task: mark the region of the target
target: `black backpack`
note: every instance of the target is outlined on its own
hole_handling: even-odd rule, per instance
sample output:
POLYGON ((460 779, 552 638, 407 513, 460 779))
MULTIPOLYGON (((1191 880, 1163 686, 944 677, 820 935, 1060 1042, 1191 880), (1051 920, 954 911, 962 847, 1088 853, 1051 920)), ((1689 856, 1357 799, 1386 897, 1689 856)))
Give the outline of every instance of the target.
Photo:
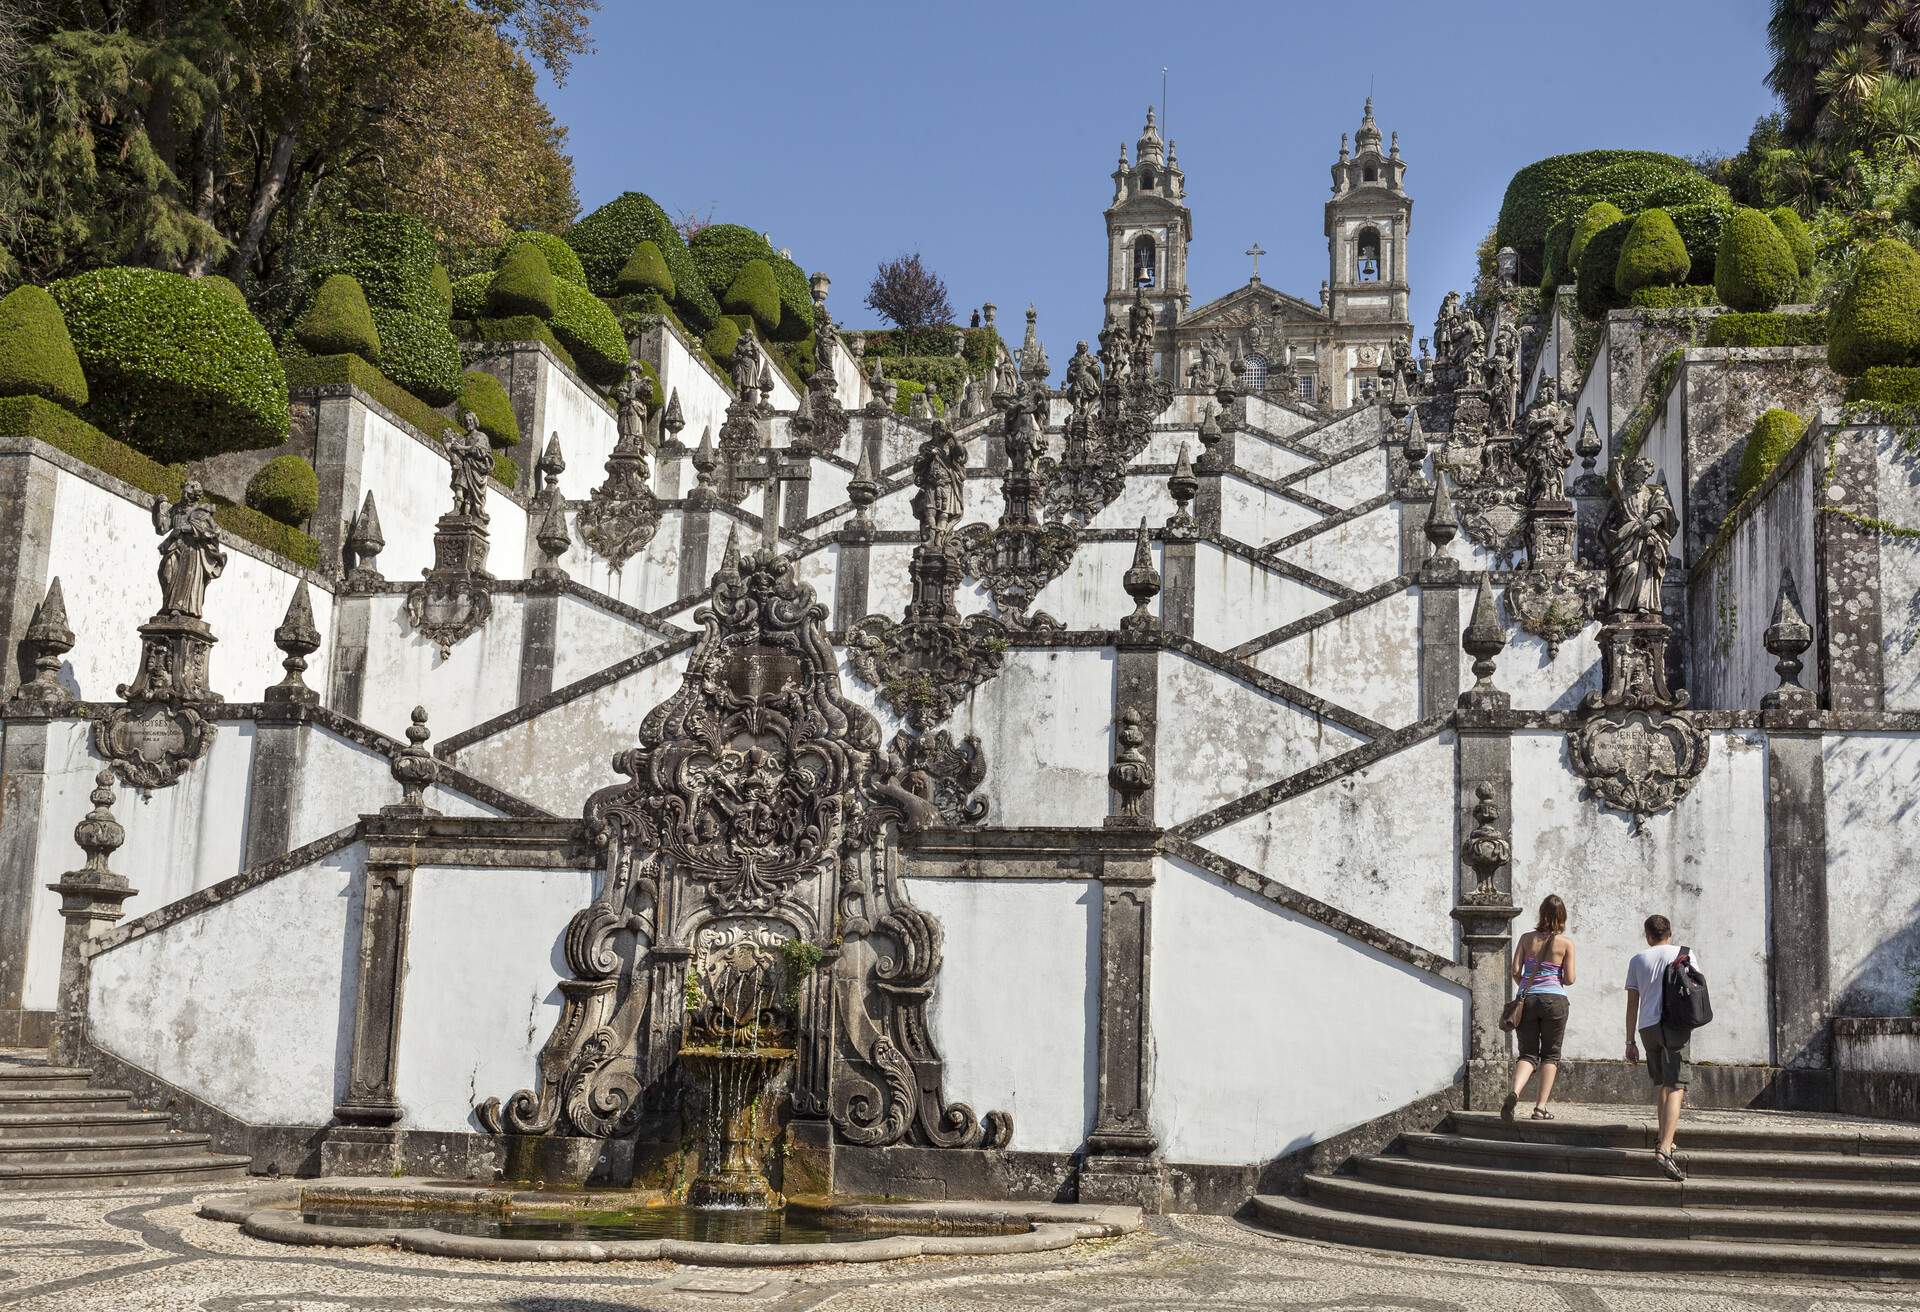
POLYGON ((1688 1032, 1711 1023, 1712 1011, 1706 979, 1692 963, 1689 947, 1682 947, 1680 953, 1664 970, 1662 984, 1662 1010, 1661 1023, 1664 1027, 1688 1032))

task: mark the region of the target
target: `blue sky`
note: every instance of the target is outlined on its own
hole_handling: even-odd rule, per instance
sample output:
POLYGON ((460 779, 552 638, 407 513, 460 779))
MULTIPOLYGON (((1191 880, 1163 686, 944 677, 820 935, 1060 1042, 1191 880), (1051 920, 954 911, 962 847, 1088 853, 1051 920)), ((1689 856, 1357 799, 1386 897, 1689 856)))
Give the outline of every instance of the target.
POLYGON ((594 28, 598 47, 549 98, 570 135, 583 210, 631 188, 648 192, 671 213, 693 211, 767 232, 806 268, 831 274, 835 319, 855 328, 879 323, 861 302, 878 261, 916 249, 944 279, 960 314, 990 299, 1014 338, 1032 300, 1057 376, 1076 339, 1098 331, 1111 172, 1121 140, 1132 143, 1169 67, 1168 125, 1185 169, 1195 228, 1189 278, 1196 306, 1245 282, 1250 244, 1263 245, 1262 281, 1311 300, 1327 274, 1321 212, 1341 132, 1354 130, 1370 86, 1383 131, 1399 130, 1414 207, 1410 252, 1416 323, 1424 333, 1446 289, 1471 283, 1474 247, 1493 221, 1513 170, 1547 154, 1602 147, 1734 152, 1773 101, 1761 81, 1767 64, 1762 0, 1612 0, 1607 4, 1377 1, 1371 4, 1077 3, 724 3, 662 5, 606 0, 594 28))

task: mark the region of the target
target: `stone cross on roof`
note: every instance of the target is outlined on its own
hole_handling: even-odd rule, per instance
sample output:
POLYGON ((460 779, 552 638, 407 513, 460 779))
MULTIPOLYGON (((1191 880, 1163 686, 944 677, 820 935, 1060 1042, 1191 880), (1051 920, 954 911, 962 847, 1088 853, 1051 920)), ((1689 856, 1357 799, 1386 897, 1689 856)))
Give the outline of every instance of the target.
POLYGON ((1267 253, 1257 241, 1243 253, 1252 257, 1253 264, 1250 282, 1259 283, 1258 263, 1259 258, 1267 253))

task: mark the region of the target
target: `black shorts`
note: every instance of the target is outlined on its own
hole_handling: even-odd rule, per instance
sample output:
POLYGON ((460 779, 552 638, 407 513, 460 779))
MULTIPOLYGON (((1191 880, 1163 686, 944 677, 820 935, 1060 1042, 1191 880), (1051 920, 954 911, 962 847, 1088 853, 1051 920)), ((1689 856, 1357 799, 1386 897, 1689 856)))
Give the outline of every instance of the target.
POLYGON ((1563 994, 1538 994, 1525 997, 1521 1022, 1517 1028, 1520 1058, 1539 1064, 1559 1061, 1569 1013, 1569 998, 1563 994))

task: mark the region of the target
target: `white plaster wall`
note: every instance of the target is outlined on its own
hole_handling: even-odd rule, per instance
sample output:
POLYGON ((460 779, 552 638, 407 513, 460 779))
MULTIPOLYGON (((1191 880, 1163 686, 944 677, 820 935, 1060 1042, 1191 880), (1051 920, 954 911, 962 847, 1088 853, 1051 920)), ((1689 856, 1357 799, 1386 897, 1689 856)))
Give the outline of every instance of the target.
MULTIPOLYGON (((836 338, 832 358, 836 399, 847 410, 856 411, 865 405, 867 394, 865 377, 858 360, 849 351, 843 338, 836 338)), ((849 429, 857 435, 858 425, 852 424, 849 429)))
MULTIPOLYGON (((301 786, 294 790, 289 826, 290 849, 295 849, 356 822, 361 817, 400 800, 400 785, 392 778, 390 758, 321 726, 309 726, 300 737, 301 786)), ((448 809, 436 798, 429 803, 443 810, 448 809)))
MULTIPOLYGON (((574 581, 642 610, 653 611, 678 599, 685 511, 665 509, 652 540, 617 569, 583 543, 577 530, 578 510, 569 511, 571 545, 561 564, 574 581)), ((714 558, 717 564, 718 548, 716 544, 714 558)))
MULTIPOLYGON (((1886 692, 1885 704, 1888 710, 1920 710, 1920 539, 1907 535, 1884 533, 1878 535, 1883 635, 1883 675, 1886 692)), ((1908 530, 1920 529, 1920 458, 1895 429, 1881 429, 1878 434, 1878 518, 1908 530)))
POLYGON ((1367 440, 1380 438, 1383 434, 1383 412, 1376 407, 1368 406, 1352 410, 1313 429, 1296 435, 1298 442, 1326 456, 1341 453, 1367 440))
POLYGON ((1388 932, 1450 959, 1454 954, 1454 924, 1449 914, 1454 902, 1456 836, 1453 734, 1443 733, 1203 837, 1208 848, 1388 932))
MULTIPOLYGON (((1283 437, 1291 436, 1313 426, 1314 421, 1292 410, 1272 403, 1259 395, 1249 395, 1245 400, 1245 412, 1248 422, 1283 437)), ((1210 395, 1195 399, 1202 405, 1216 403, 1210 395)), ((1192 418, 1198 423, 1204 416, 1197 412, 1192 418)))
POLYGON ((560 368, 549 367, 543 370, 543 412, 547 431, 523 436, 535 439, 531 446, 536 459, 545 449, 549 436, 557 434, 567 467, 559 479, 562 493, 570 499, 583 499, 604 479, 604 465, 618 438, 617 419, 604 402, 560 368))
POLYGON ((979 1114, 1001 1109, 1013 1114, 1015 1150, 1071 1153, 1082 1147, 1095 1115, 1097 1081, 1100 885, 1091 881, 975 881, 908 879, 911 900, 940 919, 944 930, 943 965, 929 1011, 931 1031, 946 1064, 945 1094, 949 1100, 966 1102, 979 1114))
MULTIPOLYGON (((446 458, 378 415, 356 404, 354 418, 363 425, 363 443, 359 475, 360 501, 370 489, 375 497, 385 543, 376 565, 388 580, 407 583, 420 578, 433 562, 433 530, 439 517, 451 509, 450 472, 446 458)), ((515 567, 504 576, 516 576, 521 572, 515 567)), ((350 512, 357 515, 360 507, 357 500, 350 512)), ((490 570, 493 545, 490 541, 490 570)))
MULTIPOLYGON (((897 620, 901 618, 911 597, 911 580, 909 569, 913 547, 908 543, 875 543, 870 546, 867 605, 868 614, 888 616, 897 620)), ((962 588, 960 595, 963 605, 971 589, 962 588)))
POLYGON ((1388 490, 1386 448, 1375 446, 1302 480, 1298 488, 1307 494, 1343 509, 1380 495, 1388 490))
MULTIPOLYGON (((1310 460, 1251 431, 1241 431, 1234 435, 1235 464, 1251 472, 1273 480, 1283 479, 1309 466, 1310 460)), ((1179 434, 1180 438, 1190 444, 1191 458, 1197 459, 1201 449, 1196 430, 1190 434, 1179 434)), ((1174 457, 1169 456, 1165 463, 1171 463, 1174 457)))
POLYGON ((1765 1062, 1770 1052, 1767 949, 1766 754, 1760 734, 1715 731, 1704 773, 1674 811, 1640 818, 1637 830, 1629 817, 1581 798, 1584 782, 1569 768, 1562 732, 1517 733, 1512 739, 1513 889, 1525 923, 1543 896, 1555 892, 1566 901, 1579 956, 1565 1050, 1570 1059, 1618 1058, 1623 1045, 1624 978, 1629 958, 1645 946, 1641 925, 1649 914, 1664 914, 1673 922, 1676 940, 1695 947, 1713 990, 1715 1020, 1691 1040, 1696 1061, 1765 1062))
POLYGON ((1824 776, 1827 793, 1827 881, 1830 979, 1837 1013, 1857 1015, 1906 1015, 1920 965, 1920 884, 1913 879, 1913 854, 1920 845, 1920 804, 1912 784, 1920 775, 1920 735, 1891 733, 1832 736, 1824 740, 1824 776))
POLYGON ((1465 992, 1174 859, 1159 861, 1154 907, 1151 1010, 1154 1044, 1151 1121, 1167 1160, 1182 1163, 1245 1164, 1263 1162, 1360 1124, 1449 1086, 1460 1077, 1465 1052, 1468 1001, 1465 992))
POLYGON ((435 740, 446 738, 513 708, 518 703, 518 682, 526 597, 514 594, 495 594, 491 618, 477 631, 452 646, 443 661, 437 646, 413 628, 406 615, 403 596, 379 595, 365 601, 371 610, 360 721, 391 736, 402 738, 415 706, 426 706, 435 740))
POLYGON ((1286 497, 1228 474, 1221 478, 1221 530, 1225 536, 1253 547, 1259 547, 1292 534, 1316 522, 1319 517, 1313 511, 1286 497))
POLYGON ((989 765, 984 787, 991 806, 988 823, 1003 826, 1073 823, 1098 825, 1107 812, 1114 677, 1113 651, 1107 648, 1054 650, 1010 648, 1000 673, 971 692, 956 709, 949 726, 956 741, 969 733, 980 738, 989 765))
POLYGON ((1362 743, 1363 738, 1184 656, 1169 651, 1161 655, 1158 694, 1158 759, 1164 763, 1155 788, 1156 818, 1164 826, 1182 822, 1362 743))
POLYGON ((351 1039, 352 985, 343 979, 343 964, 357 954, 360 899, 355 877, 364 868, 365 848, 359 844, 95 958, 91 977, 89 1027, 94 1042, 125 1060, 251 1124, 327 1125, 343 1088, 351 1039))
POLYGON ((679 436, 690 449, 698 446, 703 432, 710 427, 717 441, 727 408, 732 399, 731 393, 683 343, 671 328, 664 333, 665 345, 659 373, 663 395, 670 397, 676 388, 679 393, 686 426, 679 436))
POLYGON ((1364 590, 1401 574, 1398 507, 1390 503, 1309 537, 1280 553, 1282 558, 1356 590, 1364 590))
MULTIPOLYGON (((660 639, 625 616, 621 616, 568 593, 557 597, 553 687, 559 688, 659 644, 660 639)), ((512 694, 517 704, 517 687, 512 694)))
POLYGON ((595 877, 591 871, 422 867, 414 875, 396 1089, 405 1128, 461 1132, 481 1130, 471 1111, 477 1103, 535 1085, 537 1055, 561 1013, 558 979, 569 974, 559 945, 569 918, 592 899, 595 877))
POLYGON ((1119 495, 1095 515, 1089 526, 1095 529, 1136 529, 1144 516, 1150 531, 1160 528, 1174 512, 1175 504, 1167 488, 1167 476, 1132 474, 1127 477, 1119 495))
POLYGON ((813 460, 811 464, 811 477, 808 492, 808 517, 848 502, 847 488, 852 478, 852 472, 840 466, 824 460, 813 460))
POLYGON ((1681 526, 1669 543, 1669 560, 1685 564, 1688 538, 1688 466, 1686 456, 1686 403, 1685 370, 1676 371, 1674 383, 1665 397, 1657 403, 1656 414, 1639 452, 1655 465, 1655 482, 1664 480, 1681 526))
MULTIPOLYGON (((138 626, 150 619, 160 604, 158 538, 153 529, 149 502, 137 503, 81 477, 56 469, 48 556, 50 577, 59 577, 76 643, 63 660, 62 683, 87 700, 115 700, 117 687, 135 676, 139 655, 138 626)), ((283 677, 283 656, 271 639, 300 580, 298 576, 254 556, 228 536, 226 570, 208 587, 206 616, 218 639, 209 657, 209 687, 228 701, 252 701, 283 677)), ((316 625, 323 635, 329 631, 334 597, 323 586, 308 587, 316 625)), ((326 688, 327 657, 324 648, 309 658, 308 686, 326 688)))
POLYGON ((836 579, 841 549, 838 544, 829 543, 801 552, 795 559, 795 576, 800 583, 813 588, 815 601, 827 608, 826 624, 831 629, 845 627, 843 619, 835 613, 836 601, 836 579))
POLYGON ((1419 719, 1419 596, 1411 588, 1316 627, 1288 641, 1261 651, 1251 659, 1255 667, 1395 729, 1419 719))
POLYGON ((1204 644, 1225 650, 1332 605, 1337 598, 1204 541, 1195 546, 1194 637, 1204 644))
MULTIPOLYGON (((1037 596, 1033 608, 1049 613, 1069 629, 1114 629, 1134 608, 1133 600, 1125 593, 1123 575, 1133 562, 1134 542, 1088 542, 1079 545, 1067 570, 1046 585, 1037 596)), ((1164 572, 1164 547, 1159 542, 1149 542, 1155 568, 1164 572)), ((1161 596, 1148 603, 1152 614, 1161 614, 1161 596)))

